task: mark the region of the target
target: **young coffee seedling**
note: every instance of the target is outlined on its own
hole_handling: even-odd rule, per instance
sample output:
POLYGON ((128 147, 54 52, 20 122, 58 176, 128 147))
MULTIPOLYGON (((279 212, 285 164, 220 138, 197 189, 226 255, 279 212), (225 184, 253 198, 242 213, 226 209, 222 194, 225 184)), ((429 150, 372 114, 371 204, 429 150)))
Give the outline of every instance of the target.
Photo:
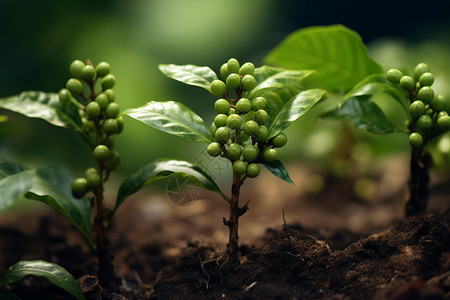
POLYGON ((260 173, 260 165, 264 166, 277 176, 286 181, 292 183, 284 166, 277 158, 277 148, 283 147, 287 141, 287 136, 282 131, 317 103, 325 93, 321 90, 302 90, 301 81, 312 73, 311 71, 291 71, 265 66, 256 69, 250 62, 240 65, 236 59, 232 58, 220 67, 221 81, 209 67, 163 65, 159 67, 165 75, 182 82, 204 88, 217 97, 212 106, 217 114, 209 129, 201 118, 182 104, 175 102, 151 102, 144 106, 136 109, 128 109, 124 113, 157 129, 192 140, 208 143, 206 150, 210 156, 226 158, 232 166, 233 178, 231 189, 231 199, 221 194, 229 204, 230 212, 229 219, 224 219, 224 223, 229 229, 229 240, 226 253, 229 261, 238 262, 238 220, 248 209, 247 204, 240 206, 240 194, 241 186, 247 178, 256 178, 260 173))

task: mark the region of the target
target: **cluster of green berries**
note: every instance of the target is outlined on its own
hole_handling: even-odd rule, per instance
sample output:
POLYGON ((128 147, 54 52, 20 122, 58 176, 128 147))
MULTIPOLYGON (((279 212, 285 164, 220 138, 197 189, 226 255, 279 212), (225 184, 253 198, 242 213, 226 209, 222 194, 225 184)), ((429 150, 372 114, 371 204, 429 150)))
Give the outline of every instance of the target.
POLYGON ((450 130, 450 118, 448 111, 450 108, 450 102, 443 94, 435 95, 432 86, 434 82, 434 76, 430 71, 428 66, 424 63, 419 63, 414 69, 413 76, 404 75, 399 69, 389 69, 386 73, 387 80, 394 84, 398 84, 406 91, 411 102, 409 109, 409 119, 407 122, 407 129, 410 133, 409 142, 413 149, 422 149, 427 141, 450 130))
POLYGON ((258 176, 260 172, 260 162, 273 162, 278 158, 276 149, 285 145, 287 141, 287 137, 283 132, 268 140, 269 133, 265 124, 269 121, 269 116, 265 110, 267 103, 266 99, 262 97, 256 97, 250 100, 244 96, 256 87, 256 80, 253 75, 254 65, 248 62, 241 66, 236 59, 232 58, 220 67, 220 75, 226 81, 216 80, 211 83, 211 93, 220 98, 215 102, 214 107, 217 114, 210 128, 211 133, 215 140, 207 146, 207 153, 213 157, 222 156, 232 162, 234 174, 253 178, 258 176), (232 95, 237 95, 234 99, 232 95))
POLYGON ((100 187, 105 178, 103 172, 107 174, 117 168, 120 162, 120 156, 118 152, 113 150, 114 144, 114 136, 123 132, 124 122, 123 117, 119 116, 120 110, 119 106, 115 101, 115 97, 113 89, 116 81, 115 76, 111 73, 111 66, 106 62, 101 62, 95 68, 89 60, 86 64, 79 60, 74 60, 70 66, 70 72, 73 77, 68 80, 65 89, 61 89, 59 93, 59 98, 62 104, 72 102, 79 108, 79 112, 82 120, 84 130, 87 134, 95 136, 95 141, 93 147, 93 155, 98 164, 98 168, 89 168, 85 173, 84 177, 75 179, 72 186, 72 193, 77 197, 83 197, 87 192, 92 191, 100 187))

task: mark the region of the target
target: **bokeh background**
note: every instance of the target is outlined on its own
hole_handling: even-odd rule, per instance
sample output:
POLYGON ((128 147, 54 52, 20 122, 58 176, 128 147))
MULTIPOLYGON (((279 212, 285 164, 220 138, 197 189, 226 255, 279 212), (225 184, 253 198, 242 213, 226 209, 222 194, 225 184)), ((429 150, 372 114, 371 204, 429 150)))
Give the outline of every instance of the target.
MULTIPOLYGON (((302 1, 272 0, 80 0, 0 0, 0 97, 10 96, 25 90, 39 90, 56 93, 70 77, 67 66, 75 59, 109 62, 117 79, 116 98, 122 109, 140 106, 151 100, 175 100, 188 105, 209 123, 213 118, 212 106, 215 98, 204 90, 179 83, 164 76, 158 69, 158 64, 165 63, 207 65, 216 70, 232 56, 242 62, 251 61, 257 66, 263 64, 264 56, 291 32, 308 26, 342 24, 358 32, 368 46, 371 56, 385 68, 392 67, 412 68, 418 62, 428 62, 437 79, 436 89, 450 96, 450 0, 415 1, 307 0, 302 1)), ((89 149, 77 134, 53 127, 41 120, 28 119, 13 113, 0 111, 4 115, 8 115, 8 122, 0 124, 0 157, 20 161, 30 166, 39 167, 50 163, 67 166, 77 176, 93 163, 89 149)), ((124 133, 116 138, 116 147, 122 157, 122 163, 117 176, 123 176, 160 157, 190 159, 201 156, 205 145, 192 143, 157 131, 127 117, 124 133)), ((289 144, 278 153, 286 161, 298 161, 324 168, 330 165, 335 149, 342 146, 341 135, 342 125, 328 121, 315 121, 316 112, 311 113, 288 129, 289 144)), ((407 136, 394 134, 382 137, 356 132, 357 145, 353 145, 358 156, 371 162, 373 156, 408 150, 407 136)), ((441 147, 450 153, 450 137, 441 147)))

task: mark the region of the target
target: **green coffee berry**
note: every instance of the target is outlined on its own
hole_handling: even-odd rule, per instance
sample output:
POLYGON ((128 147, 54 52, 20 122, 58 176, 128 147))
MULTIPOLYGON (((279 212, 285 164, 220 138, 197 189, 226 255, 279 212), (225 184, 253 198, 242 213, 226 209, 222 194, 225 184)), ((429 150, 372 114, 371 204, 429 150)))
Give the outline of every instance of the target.
POLYGON ((237 111, 233 108, 230 108, 229 113, 228 111, 228 115, 235 114, 236 112, 237 111))
POLYGON ((255 112, 253 117, 256 122, 260 125, 262 125, 266 123, 268 121, 269 117, 266 111, 262 109, 259 110, 255 112))
POLYGON ((407 91, 410 91, 414 89, 415 87, 415 83, 412 77, 408 76, 402 76, 399 82, 401 87, 407 91))
POLYGON ((250 138, 250 136, 241 130, 240 133, 240 139, 241 143, 245 142, 246 141, 250 138))
POLYGON ((214 80, 211 84, 210 89, 211 93, 216 96, 221 97, 225 95, 227 91, 227 89, 226 85, 223 81, 219 80, 214 80))
POLYGON ((237 129, 241 127, 243 122, 241 116, 240 116, 237 114, 231 114, 227 117, 226 126, 227 126, 232 129, 237 129))
POLYGON ((84 80, 88 82, 89 81, 93 81, 96 76, 96 72, 93 66, 91 65, 86 65, 82 70, 81 76, 84 80))
POLYGON ((96 160, 100 162, 103 162, 107 160, 111 154, 111 152, 107 146, 103 145, 99 145, 95 147, 93 151, 93 155, 96 160))
POLYGON ((58 94, 60 102, 63 104, 66 104, 70 102, 72 97, 70 91, 67 89, 61 89, 58 94))
POLYGON ((252 75, 246 74, 248 75, 243 76, 241 80, 242 89, 246 91, 250 91, 254 89, 256 86, 256 80, 252 75))
POLYGON ((245 62, 240 68, 238 74, 242 76, 248 75, 252 75, 254 71, 255 67, 254 66, 251 62, 245 62))
POLYGON ((94 173, 92 172, 87 174, 86 175, 86 179, 88 188, 93 189, 94 189, 100 186, 101 184, 101 178, 98 173, 94 173))
POLYGON ((95 101, 99 104, 101 109, 105 111, 110 102, 108 96, 104 93, 100 93, 95 99, 95 101))
POLYGON ((261 97, 257 97, 253 99, 252 98, 251 105, 252 103, 252 108, 255 112, 256 111, 260 109, 264 109, 266 106, 267 102, 265 98, 261 97))
POLYGON ((104 144, 110 149, 113 149, 115 144, 115 139, 113 135, 111 135, 107 137, 104 144))
POLYGON ((87 169, 86 168, 85 174, 85 178, 91 173, 98 174, 98 172, 96 168, 92 167, 87 169))
POLYGON ((247 170, 246 172, 248 177, 250 178, 254 178, 258 176, 260 172, 260 168, 259 164, 255 163, 252 163, 247 166, 247 170))
POLYGON ((216 142, 212 142, 207 146, 206 150, 209 155, 215 157, 219 156, 222 152, 222 148, 220 144, 216 142))
POLYGON ((279 148, 283 147, 287 142, 287 135, 284 133, 282 132, 272 138, 271 142, 274 147, 279 148))
POLYGON ((215 102, 214 107, 215 111, 220 114, 228 114, 230 110, 230 106, 229 102, 225 99, 220 99, 215 102))
POLYGON ((101 112, 101 108, 99 104, 97 102, 93 101, 86 106, 85 112, 86 110, 86 115, 89 119, 93 119, 97 118, 100 114, 101 112))
POLYGON ((217 128, 221 127, 226 126, 227 122, 227 115, 223 114, 218 114, 214 119, 214 123, 217 128))
POLYGON ((247 144, 249 145, 245 145, 243 149, 243 157, 246 161, 250 162, 255 161, 259 154, 259 148, 251 144, 247 144))
POLYGON ((392 68, 394 69, 389 69, 386 73, 386 79, 392 83, 397 84, 399 83, 401 78, 403 75, 403 74, 400 70, 396 69, 392 68))
POLYGON ((68 80, 66 84, 66 88, 74 95, 81 94, 83 91, 83 86, 81 82, 78 79, 72 78, 68 80))
POLYGON ((111 151, 111 153, 107 160, 104 163, 105 168, 109 171, 112 171, 116 169, 120 164, 121 159, 120 158, 120 154, 116 151, 111 151))
POLYGON ((277 158, 277 151, 274 149, 268 148, 263 151, 263 157, 266 162, 271 162, 276 160, 277 158))
POLYGON ((213 122, 210 127, 209 130, 211 135, 214 137, 215 133, 217 129, 217 126, 213 123, 215 122, 213 122))
POLYGON ((228 128, 226 127, 221 127, 217 129, 215 133, 215 140, 219 143, 223 144, 227 142, 229 140, 230 136, 230 132, 228 128))
POLYGON ((410 145, 414 148, 418 148, 422 147, 423 143, 423 138, 421 134, 416 132, 412 133, 411 133, 409 137, 409 141, 410 145))
POLYGON ((241 84, 241 80, 240 76, 236 73, 231 73, 226 79, 226 85, 228 89, 237 89, 239 88, 241 84))
POLYGON ((252 110, 250 111, 244 115, 244 122, 251 121, 249 120, 253 120, 254 114, 256 112, 252 110))
POLYGON ((116 80, 115 76, 111 74, 109 74, 102 78, 101 85, 102 89, 105 90, 113 88, 115 84, 116 80))
POLYGON ((83 126, 86 132, 94 132, 96 130, 95 123, 91 120, 85 119, 87 118, 82 118, 82 120, 83 126))
POLYGON ((109 63, 105 62, 100 62, 96 67, 96 72, 99 77, 103 77, 109 74, 111 69, 109 63))
POLYGON ((429 102, 433 100, 434 96, 434 92, 432 88, 428 86, 423 86, 425 87, 420 88, 418 92, 418 98, 423 101, 425 102, 429 102))
POLYGON ((83 62, 80 60, 76 60, 72 62, 70 66, 70 73, 73 77, 77 78, 81 78, 82 76, 82 71, 85 66, 84 62, 83 62))
POLYGON ((429 72, 426 72, 422 74, 419 79, 419 82, 421 86, 431 86, 434 82, 434 76, 433 74, 429 72))
POLYGON ((259 126, 257 122, 252 120, 245 122, 243 126, 243 131, 247 134, 252 136, 256 136, 259 131, 259 126))
POLYGON ((103 132, 107 135, 112 135, 117 133, 118 131, 118 123, 116 119, 112 118, 108 118, 103 122, 102 127, 103 132))
POLYGON ((428 115, 421 115, 417 121, 416 126, 421 132, 429 132, 432 127, 433 123, 432 118, 428 115))
POLYGON ((442 111, 446 110, 447 104, 447 100, 444 95, 436 95, 431 102, 431 107, 436 111, 442 111))
POLYGON ((230 58, 227 63, 227 67, 229 74, 234 73, 238 73, 240 68, 240 66, 238 60, 234 58, 230 58))
POLYGON ((220 74, 222 78, 222 79, 226 80, 226 79, 230 73, 228 70, 227 63, 225 63, 221 66, 220 70, 220 74))
POLYGON ((238 100, 235 107, 237 112, 240 114, 242 114, 246 113, 250 111, 252 106, 250 100, 246 98, 242 98, 238 100))
POLYGON ((419 80, 420 76, 425 73, 428 72, 429 72, 429 68, 427 64, 423 63, 419 63, 414 69, 414 76, 416 80, 419 80))
POLYGON ((124 121, 123 116, 119 116, 117 119, 118 127, 117 134, 119 134, 123 131, 124 127, 124 121))
POLYGON ((246 173, 247 169, 247 163, 241 160, 238 160, 233 163, 233 172, 238 175, 242 175, 246 173))
POLYGON ((450 116, 446 115, 443 115, 437 119, 436 125, 439 130, 446 131, 450 130, 450 116))
POLYGON ((242 154, 242 149, 240 145, 236 143, 230 143, 232 144, 228 145, 227 150, 226 148, 228 158, 232 160, 236 160, 239 159, 242 154))
POLYGON ((115 95, 113 90, 111 89, 106 89, 103 93, 108 97, 109 101, 110 102, 114 102, 115 98, 115 95))
POLYGON ((112 118, 116 119, 120 112, 119 104, 113 102, 114 103, 109 103, 105 111, 106 117, 108 118, 112 118))
POLYGON ((413 102, 412 102, 409 108, 409 112, 411 116, 414 120, 418 118, 425 113, 425 105, 421 100, 417 100, 413 102))
POLYGON ((267 141, 269 133, 267 128, 265 126, 261 125, 260 127, 259 125, 259 129, 255 137, 256 137, 256 140, 260 143, 267 141))
POLYGON ((434 113, 433 109, 431 108, 427 108, 425 112, 425 115, 427 115, 431 117, 434 113))
POLYGON ((88 187, 86 178, 76 178, 73 182, 71 186, 73 196, 77 198, 80 198, 84 196, 88 190, 88 187))

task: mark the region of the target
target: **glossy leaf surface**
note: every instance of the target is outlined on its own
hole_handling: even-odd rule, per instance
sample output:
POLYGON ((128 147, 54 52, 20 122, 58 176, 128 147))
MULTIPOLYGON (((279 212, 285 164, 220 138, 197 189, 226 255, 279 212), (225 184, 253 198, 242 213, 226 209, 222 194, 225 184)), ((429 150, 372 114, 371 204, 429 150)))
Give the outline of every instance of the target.
POLYGON ((216 73, 208 67, 203 67, 192 65, 182 65, 166 64, 162 64, 158 66, 162 73, 171 78, 189 85, 197 86, 205 89, 210 91, 210 86, 213 81, 218 79, 216 73))
POLYGON ((281 161, 277 160, 274 161, 269 163, 266 162, 260 163, 264 166, 273 174, 283 180, 290 184, 294 185, 294 183, 291 179, 289 175, 287 170, 281 161))

